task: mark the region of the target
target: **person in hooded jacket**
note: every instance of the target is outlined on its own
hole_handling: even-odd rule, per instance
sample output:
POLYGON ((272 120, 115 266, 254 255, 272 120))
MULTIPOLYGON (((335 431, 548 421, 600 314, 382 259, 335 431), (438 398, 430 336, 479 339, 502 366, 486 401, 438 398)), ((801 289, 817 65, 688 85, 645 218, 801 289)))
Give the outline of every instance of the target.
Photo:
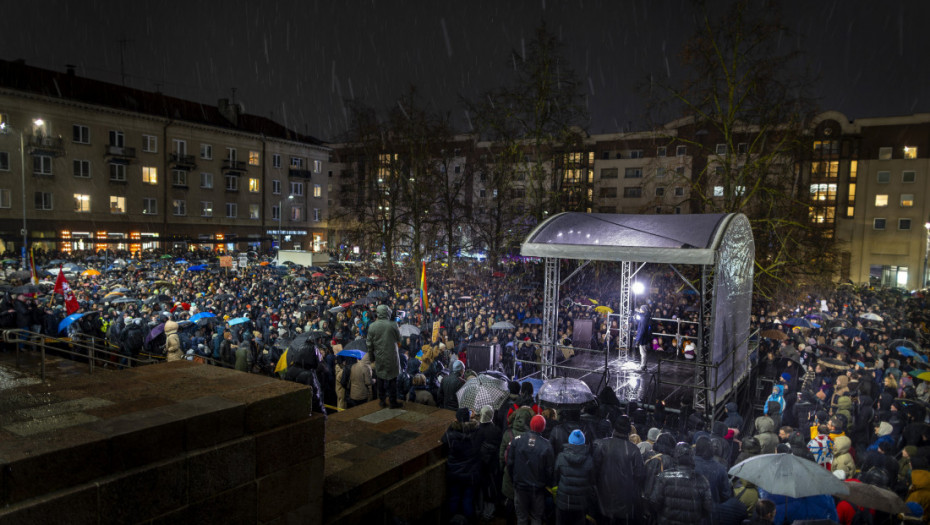
POLYGON ((644 495, 648 495, 652 494, 657 476, 663 472, 673 470, 677 465, 674 458, 676 442, 675 438, 670 432, 662 432, 657 438, 650 454, 644 454, 644 460, 645 476, 643 490, 644 495))
POLYGON ((733 456, 732 451, 731 442, 726 439, 728 428, 724 422, 719 421, 715 421, 712 426, 712 431, 710 437, 713 450, 714 459, 725 468, 730 467, 729 463, 733 456))
POLYGON ((462 361, 456 360, 452 365, 451 372, 441 381, 438 398, 438 407, 455 411, 458 407, 458 399, 456 394, 465 382, 464 377, 465 367, 462 361))
POLYGON ((756 437, 760 444, 762 454, 775 453, 775 448, 779 442, 778 435, 774 432, 775 426, 774 420, 767 416, 760 416, 755 419, 756 437))
POLYGON ((446 473, 449 509, 451 515, 462 514, 470 520, 474 515, 474 497, 475 487, 480 475, 481 468, 475 448, 478 423, 471 420, 471 415, 469 409, 463 407, 456 410, 456 421, 452 422, 441 438, 442 444, 446 446, 448 451, 446 473))
POLYGON ((924 516, 930 516, 930 471, 924 470, 913 470, 911 477, 911 485, 908 492, 906 500, 907 503, 914 502, 918 503, 922 508, 924 512, 924 516))
POLYGON ((712 492, 708 481, 694 469, 694 449, 686 443, 678 443, 675 449, 676 469, 659 474, 649 499, 653 508, 657 513, 659 523, 671 525, 694 525, 710 519, 713 509, 712 492))
POLYGON ((867 395, 860 395, 858 398, 858 404, 859 408, 856 416, 855 421, 850 430, 849 435, 857 449, 865 449, 871 441, 872 423, 874 416, 873 402, 871 397, 867 395))
POLYGON ((585 523, 585 518, 589 505, 593 499, 595 479, 593 461, 588 452, 583 432, 579 429, 575 429, 568 435, 568 440, 557 457, 554 469, 554 483, 558 487, 556 497, 557 521, 558 525, 581 525, 585 523))
POLYGON ((731 428, 741 430, 743 425, 743 419, 738 410, 738 406, 736 402, 729 402, 725 405, 726 411, 726 418, 724 422, 727 428, 731 428))
POLYGON ((761 454, 762 450, 759 440, 756 437, 750 436, 742 439, 740 446, 740 451, 733 463, 735 465, 751 457, 761 454))
POLYGON ((166 345, 166 361, 173 361, 180 360, 182 356, 180 341, 178 334, 178 323, 170 320, 165 323, 166 345))
POLYGON ((714 459, 713 446, 710 438, 703 436, 697 440, 694 449, 694 470, 706 479, 711 490, 712 499, 715 505, 720 504, 729 499, 732 494, 732 488, 729 482, 726 468, 714 459))
POLYGON ((503 432, 498 457, 502 478, 501 489, 503 496, 512 502, 515 496, 513 484, 511 476, 509 472, 506 468, 506 453, 514 438, 529 430, 529 423, 534 414, 531 408, 527 407, 520 407, 509 416, 510 426, 503 432))
POLYGON ((772 417, 781 415, 785 408, 786 404, 784 397, 784 385, 778 384, 773 386, 772 392, 768 397, 764 405, 764 414, 772 417), (777 411, 773 411, 773 405, 769 404, 774 401, 778 406, 777 411))
POLYGON ((839 435, 834 440, 834 456, 832 466, 833 471, 841 470, 845 472, 847 477, 853 477, 856 471, 856 464, 850 452, 851 442, 850 438, 844 435, 839 435))
POLYGON ((610 523, 628 522, 636 517, 641 504, 641 491, 645 478, 645 470, 643 458, 638 448, 628 440, 632 427, 628 416, 620 415, 613 423, 614 431, 612 437, 601 439, 594 442, 592 453, 595 466, 596 482, 596 490, 599 512, 610 523))
POLYGON ((542 415, 534 415, 530 421, 530 430, 514 437, 506 454, 506 467, 512 478, 514 491, 514 505, 518 524, 523 525, 527 523, 541 524, 545 507, 546 489, 551 485, 555 458, 549 441, 542 436, 547 422, 542 415))
POLYGON ((397 378, 400 372, 399 346, 401 339, 397 324, 391 318, 391 310, 387 305, 381 304, 376 309, 377 320, 368 327, 366 342, 368 350, 374 361, 374 371, 378 381, 378 395, 381 407, 387 406, 386 399, 390 398, 390 408, 399 408, 403 405, 397 401, 397 378))

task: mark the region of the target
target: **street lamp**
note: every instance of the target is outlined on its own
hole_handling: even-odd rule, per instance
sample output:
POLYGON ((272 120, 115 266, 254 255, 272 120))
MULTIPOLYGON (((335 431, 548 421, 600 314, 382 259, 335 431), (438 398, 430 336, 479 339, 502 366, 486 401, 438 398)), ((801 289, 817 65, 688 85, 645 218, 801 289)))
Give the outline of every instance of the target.
MULTIPOLYGON (((16 130, 9 126, 4 122, 0 122, 0 133, 5 134, 14 131, 18 133, 20 142, 21 189, 22 209, 22 227, 21 231, 23 236, 22 259, 22 265, 23 269, 27 269, 28 263, 26 250, 28 245, 26 199, 25 157, 24 150, 24 134, 22 130, 16 130)), ((34 125, 40 127, 45 124, 43 120, 38 118, 33 120, 34 125)))
MULTIPOLYGON (((279 244, 278 248, 279 252, 282 248, 283 238, 283 228, 282 224, 283 218, 283 205, 284 199, 279 200, 279 219, 278 217, 279 225, 279 232, 278 230, 279 244)), ((294 195, 292 194, 287 197, 287 200, 291 201, 294 199, 294 195)))

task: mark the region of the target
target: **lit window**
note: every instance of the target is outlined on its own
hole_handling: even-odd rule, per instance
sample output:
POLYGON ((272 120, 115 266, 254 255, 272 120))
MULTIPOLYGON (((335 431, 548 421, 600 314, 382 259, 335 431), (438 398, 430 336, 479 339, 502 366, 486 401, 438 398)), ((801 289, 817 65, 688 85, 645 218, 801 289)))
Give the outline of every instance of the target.
POLYGON ((914 194, 901 194, 900 199, 900 207, 914 207, 914 194))
POLYGON ((144 166, 142 169, 142 176, 143 183, 153 185, 157 185, 158 182, 157 169, 156 167, 144 166))
POLYGON ((879 150, 879 160, 889 160, 892 158, 892 154, 893 148, 889 147, 881 147, 879 150))
POLYGON ((878 207, 886 207, 888 204, 888 195, 886 194, 879 194, 875 196, 875 206, 878 207))
POLYGON ((313 163, 313 169, 314 173, 320 173, 322 170, 322 161, 318 160, 314 160, 313 163))
POLYGON ((259 219, 260 217, 260 205, 258 204, 250 204, 249 207, 249 218, 252 219, 259 219))
POLYGON ((314 184, 313 191, 313 196, 316 198, 321 198, 322 194, 322 192, 321 185, 317 184, 314 184))
POLYGON ((885 230, 886 226, 886 219, 884 218, 877 218, 873 219, 873 229, 878 230, 885 230))
POLYGON ((250 151, 249 154, 249 164, 253 166, 257 166, 260 165, 260 159, 259 152, 255 151, 250 151))
POLYGON ((296 206, 291 208, 290 217, 292 221, 300 221, 302 213, 301 212, 301 208, 296 206))
POLYGON ((905 146, 903 150, 904 152, 904 159, 912 160, 917 158, 917 151, 918 153, 917 147, 913 146, 905 146))
POLYGON ((212 201, 200 201, 200 215, 203 217, 213 217, 213 210, 212 201))
POLYGON ((249 192, 256 193, 260 191, 259 179, 257 178, 250 178, 249 181, 249 192))
POLYGON ((126 212, 125 204, 125 197, 119 196, 110 196, 110 213, 117 214, 121 214, 126 212))
POLYGON ((90 212, 90 195, 84 194, 74 194, 74 211, 80 213, 85 213, 90 212))
POLYGON ((724 195, 724 190, 723 186, 714 186, 713 191, 713 196, 716 197, 723 197, 724 195))

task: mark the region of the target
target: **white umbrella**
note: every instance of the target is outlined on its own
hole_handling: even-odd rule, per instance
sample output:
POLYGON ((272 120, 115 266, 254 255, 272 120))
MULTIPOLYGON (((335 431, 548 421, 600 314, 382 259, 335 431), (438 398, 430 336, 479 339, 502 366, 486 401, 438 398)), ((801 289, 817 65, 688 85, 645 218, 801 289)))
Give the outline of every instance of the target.
POLYGON ((512 323, 505 321, 501 321, 494 323, 491 327, 492 330, 514 329, 516 327, 512 323))
POLYGON ((879 322, 883 322, 883 318, 880 316, 876 314, 871 312, 868 312, 858 316, 862 319, 879 322))
POLYGON ((749 458, 732 467, 728 474, 748 481, 770 493, 796 498, 827 494, 845 495, 850 493, 848 485, 834 476, 823 468, 818 463, 789 454, 764 454, 749 458))
POLYGON ((399 327, 400 336, 404 337, 414 336, 420 334, 420 328, 414 325, 410 324, 405 324, 399 327))

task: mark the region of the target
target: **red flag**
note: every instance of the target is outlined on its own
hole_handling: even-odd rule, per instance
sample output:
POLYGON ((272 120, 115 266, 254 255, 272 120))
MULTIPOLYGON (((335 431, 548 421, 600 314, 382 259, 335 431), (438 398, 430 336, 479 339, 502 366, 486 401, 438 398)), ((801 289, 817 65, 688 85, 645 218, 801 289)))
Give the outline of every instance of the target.
POLYGON ((60 294, 64 297, 67 315, 70 315, 78 310, 80 306, 73 293, 61 267, 60 266, 53 293, 60 294))

